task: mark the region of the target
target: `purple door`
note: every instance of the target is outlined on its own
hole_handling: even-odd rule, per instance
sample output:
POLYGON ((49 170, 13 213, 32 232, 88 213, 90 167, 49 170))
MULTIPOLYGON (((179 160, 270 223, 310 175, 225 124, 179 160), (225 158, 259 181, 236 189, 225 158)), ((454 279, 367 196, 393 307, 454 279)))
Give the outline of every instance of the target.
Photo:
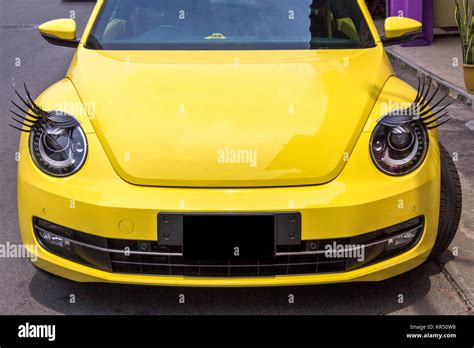
POLYGON ((390 16, 408 17, 422 22, 423 26, 423 34, 416 40, 404 45, 406 46, 430 45, 433 41, 433 0, 390 0, 389 5, 389 10, 390 16))

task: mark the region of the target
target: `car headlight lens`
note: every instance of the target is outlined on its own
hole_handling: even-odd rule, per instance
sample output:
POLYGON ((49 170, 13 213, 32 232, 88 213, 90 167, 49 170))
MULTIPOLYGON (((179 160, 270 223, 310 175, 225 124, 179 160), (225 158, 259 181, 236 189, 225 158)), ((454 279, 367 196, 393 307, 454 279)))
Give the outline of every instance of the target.
POLYGON ((41 170, 52 176, 63 177, 71 175, 77 172, 83 165, 87 156, 87 142, 85 134, 78 122, 73 116, 62 112, 58 112, 58 116, 65 125, 65 119, 70 118, 70 127, 58 126, 53 122, 43 121, 37 126, 33 128, 30 137, 30 152, 35 163, 41 170))
POLYGON ((370 151, 372 159, 378 169, 389 175, 398 176, 405 175, 415 170, 421 165, 425 158, 427 153, 429 143, 428 136, 426 129, 419 121, 412 121, 402 125, 390 126, 383 124, 383 122, 378 123, 373 132, 370 143, 370 151))

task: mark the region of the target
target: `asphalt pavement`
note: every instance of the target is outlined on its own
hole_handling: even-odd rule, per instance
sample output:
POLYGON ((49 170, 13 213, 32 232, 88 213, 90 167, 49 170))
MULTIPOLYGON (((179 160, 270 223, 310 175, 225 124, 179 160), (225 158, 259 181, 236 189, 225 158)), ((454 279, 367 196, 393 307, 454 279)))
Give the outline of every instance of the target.
MULTIPOLYGON (((451 276, 447 276, 442 264, 429 263, 398 277, 378 283, 361 283, 299 287, 226 289, 199 289, 164 287, 142 287, 125 285, 76 283, 38 272, 27 259, 1 258, 0 263, 0 314, 469 314, 468 299, 451 276), (181 294, 185 295, 185 304, 179 301, 181 294), (289 295, 294 295, 294 303, 289 303, 289 295)), ((14 89, 26 82, 35 96, 50 85, 64 77, 74 50, 50 45, 38 35, 37 26, 45 21, 57 18, 75 16, 80 33, 83 29, 94 3, 64 2, 57 0, 0 0, 0 222, 0 244, 20 244, 17 216, 16 195, 16 177, 17 163, 15 157, 18 145, 19 133, 7 126, 9 103, 14 94, 14 89)), ((463 154, 460 164, 467 204, 461 227, 461 238, 472 236, 472 220, 474 204, 471 200, 474 158, 467 149, 474 149, 473 130, 466 126, 474 118, 470 108, 455 101, 450 110, 460 117, 442 130, 442 139, 449 150, 463 154)), ((403 70, 397 70, 400 76, 413 82, 413 75, 403 70)), ((446 262, 453 260, 448 254, 446 262)))

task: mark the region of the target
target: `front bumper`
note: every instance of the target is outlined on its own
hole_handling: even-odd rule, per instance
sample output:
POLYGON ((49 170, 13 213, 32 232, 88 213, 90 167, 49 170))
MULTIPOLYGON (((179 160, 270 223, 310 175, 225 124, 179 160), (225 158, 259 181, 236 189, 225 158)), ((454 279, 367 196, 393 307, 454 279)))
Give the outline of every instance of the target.
POLYGON ((58 179, 49 177, 38 170, 29 157, 25 141, 21 144, 21 160, 19 164, 18 189, 20 227, 23 242, 36 257, 36 266, 57 275, 80 282, 107 282, 137 284, 183 286, 282 286, 355 281, 378 281, 398 275, 416 267, 426 260, 435 242, 438 220, 440 184, 439 163, 439 150, 436 139, 432 139, 428 156, 424 163, 415 173, 399 178, 386 176, 373 167, 366 145, 371 134, 363 133, 343 172, 333 181, 324 185, 301 187, 221 189, 144 187, 128 184, 118 177, 110 165, 95 134, 88 134, 90 152, 86 164, 79 173, 70 178, 58 179), (302 240, 311 240, 350 238, 395 225, 419 216, 424 216, 424 228, 422 237, 415 247, 395 257, 351 271, 335 273, 246 277, 219 277, 165 276, 115 273, 103 271, 64 259, 47 251, 39 245, 34 233, 32 221, 36 217, 79 231, 105 238, 135 240, 157 240, 157 216, 159 212, 289 212, 300 211, 302 220, 302 240))

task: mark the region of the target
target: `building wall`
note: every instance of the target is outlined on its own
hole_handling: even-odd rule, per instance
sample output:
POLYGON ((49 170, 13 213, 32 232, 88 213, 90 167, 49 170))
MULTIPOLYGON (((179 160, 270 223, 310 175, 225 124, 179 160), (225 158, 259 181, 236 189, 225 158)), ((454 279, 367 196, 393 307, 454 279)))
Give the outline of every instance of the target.
MULTIPOLYGON (((454 10, 455 8, 455 0, 434 0, 433 19, 435 28, 456 27, 455 14, 454 10)), ((384 18, 388 15, 386 10, 391 0, 366 0, 366 3, 372 15, 375 19, 380 18, 384 18)), ((412 1, 423 1, 421 0, 409 0, 412 1)))
POLYGON ((449 27, 456 27, 457 25, 455 19, 455 0, 434 0, 434 28, 449 27))

